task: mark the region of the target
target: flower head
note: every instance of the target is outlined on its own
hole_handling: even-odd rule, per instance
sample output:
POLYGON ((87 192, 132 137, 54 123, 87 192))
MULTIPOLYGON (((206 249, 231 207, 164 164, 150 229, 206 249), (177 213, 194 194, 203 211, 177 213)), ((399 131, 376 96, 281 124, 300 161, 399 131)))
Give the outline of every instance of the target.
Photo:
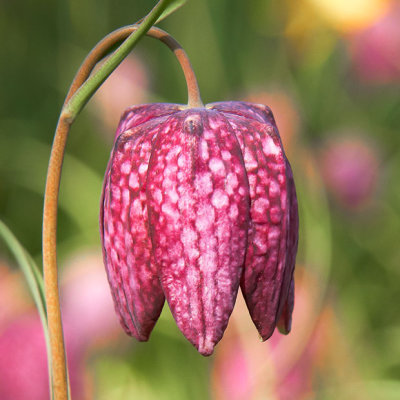
POLYGON ((233 308, 240 285, 252 319, 263 339, 269 339, 277 325, 286 333, 290 330, 294 294, 293 271, 297 249, 298 227, 297 201, 291 168, 285 156, 272 113, 268 107, 244 102, 211 103, 204 108, 187 108, 173 104, 154 104, 130 108, 123 115, 116 134, 114 146, 106 173, 101 205, 100 227, 106 268, 117 313, 126 332, 142 341, 147 340, 158 318, 166 298, 179 328, 190 342, 204 355, 209 355, 222 336, 233 308))

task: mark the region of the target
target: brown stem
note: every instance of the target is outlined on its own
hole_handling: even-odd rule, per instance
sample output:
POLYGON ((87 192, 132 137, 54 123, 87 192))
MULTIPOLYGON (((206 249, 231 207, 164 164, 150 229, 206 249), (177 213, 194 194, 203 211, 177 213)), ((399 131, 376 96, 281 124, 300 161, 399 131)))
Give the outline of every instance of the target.
MULTIPOLYGON (((88 78, 96 65, 100 61, 109 53, 111 48, 128 37, 138 27, 134 25, 116 30, 107 36, 97 44, 84 61, 74 79, 67 94, 56 130, 49 162, 44 199, 42 247, 43 245, 43 266, 46 303, 50 341, 54 395, 55 400, 66 400, 68 396, 68 382, 60 306, 56 250, 57 207, 62 166, 67 138, 72 121, 70 117, 64 110, 70 99, 88 78)), ((161 40, 165 44, 173 51, 181 66, 187 83, 188 93, 188 107, 203 107, 196 78, 187 55, 180 45, 168 34, 160 29, 152 27, 147 33, 148 36, 161 40)))
MULTIPOLYGON (((79 88, 87 79, 97 63, 109 54, 109 50, 119 43, 126 39, 129 35, 137 29, 137 25, 133 25, 118 29, 111 33, 101 40, 85 59, 74 79, 66 98, 64 106, 79 88)), ((179 43, 170 35, 166 32, 158 28, 153 27, 146 33, 150 37, 155 38, 161 41, 169 47, 174 53, 180 64, 184 74, 187 85, 188 95, 188 107, 203 107, 198 86, 197 80, 187 55, 179 43)))
POLYGON ((56 251, 57 206, 62 163, 65 149, 65 146, 70 124, 65 116, 61 115, 57 125, 48 168, 44 200, 42 245, 43 249, 43 266, 45 290, 46 306, 48 321, 51 354, 52 380, 54 398, 57 400, 66 400, 68 396, 68 386, 64 345, 61 316, 58 286, 56 251))

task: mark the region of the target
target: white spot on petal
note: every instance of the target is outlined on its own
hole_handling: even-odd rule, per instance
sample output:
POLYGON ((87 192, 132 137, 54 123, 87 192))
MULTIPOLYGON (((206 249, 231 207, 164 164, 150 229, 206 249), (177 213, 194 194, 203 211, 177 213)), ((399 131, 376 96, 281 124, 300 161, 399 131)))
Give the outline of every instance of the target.
POLYGON ((239 214, 237 205, 236 204, 232 204, 229 211, 229 216, 232 220, 236 220, 236 218, 237 218, 239 214))
POLYGON ((171 202, 175 204, 178 201, 179 197, 178 193, 176 192, 175 187, 172 191, 171 189, 167 194, 167 195, 171 201, 171 202))
POLYGON ((131 163, 129 161, 125 161, 121 166, 121 172, 126 175, 130 173, 131 169, 131 163))
POLYGON ((211 201, 214 207, 219 209, 225 207, 227 207, 229 204, 229 199, 226 193, 221 190, 218 189, 213 193, 211 201))
POLYGON ((177 209, 169 203, 163 203, 161 207, 162 212, 163 212, 167 215, 172 219, 174 220, 174 222, 178 220, 180 215, 177 209))
POLYGON ((279 155, 281 151, 279 147, 274 143, 273 139, 269 136, 265 136, 262 141, 264 154, 268 156, 271 155, 275 155, 275 156, 279 155))
POLYGON ((199 207, 196 218, 195 224, 198 231, 201 232, 205 230, 209 229, 213 226, 215 219, 215 213, 214 208, 210 205, 205 204, 205 205, 199 207))
POLYGON ((142 207, 141 203, 139 199, 135 199, 131 207, 131 214, 135 216, 141 216, 142 214, 142 207))
POLYGON ((244 154, 244 158, 245 166, 247 171, 251 171, 257 169, 258 165, 258 164, 256 160, 248 149, 246 147, 244 154))
POLYGON ((205 140, 201 140, 199 148, 199 154, 201 158, 205 161, 208 161, 209 157, 208 146, 206 141, 205 140))
POLYGON ((279 238, 280 234, 280 229, 277 227, 273 227, 275 226, 271 227, 268 233, 268 241, 274 240, 279 238))
POLYGON ((172 149, 171 148, 165 158, 168 161, 170 161, 176 157, 176 156, 180 154, 181 150, 182 150, 180 146, 174 146, 172 149))
POLYGON ((122 194, 123 205, 125 206, 129 204, 130 200, 130 193, 129 189, 125 188, 124 187, 122 194))
POLYGON ((188 166, 188 158, 186 154, 181 154, 178 159, 177 162, 178 166, 181 168, 189 167, 188 166))
POLYGON ((222 159, 226 161, 229 161, 231 159, 231 155, 230 152, 226 151, 227 150, 222 150, 221 153, 222 159))
POLYGON ((217 158, 212 158, 209 163, 209 167, 212 172, 218 175, 223 176, 225 173, 225 168, 224 164, 222 160, 217 158))
POLYGON ((271 198, 275 198, 279 196, 280 194, 280 189, 279 185, 275 180, 271 180, 270 182, 269 189, 269 195, 271 198))
POLYGON ((213 189, 213 185, 211 177, 212 175, 209 173, 201 173, 203 174, 198 174, 195 179, 195 185, 196 189, 200 195, 200 196, 204 196, 204 197, 211 193, 213 189))
POLYGON ((163 199, 163 196, 161 190, 157 188, 153 192, 153 196, 158 205, 160 205, 163 199))
POLYGON ((262 198, 258 198, 254 203, 254 211, 260 214, 266 214, 267 210, 269 206, 269 200, 266 198, 260 197, 262 198))
POLYGON ((232 195, 237 187, 238 185, 238 180, 237 175, 233 173, 229 173, 227 176, 226 183, 226 190, 229 195, 232 195))
POLYGON ((121 192, 119 188, 120 187, 113 186, 111 192, 112 190, 112 196, 113 200, 120 200, 121 198, 121 192))
POLYGON ((133 188, 131 189, 135 189, 139 188, 139 181, 138 176, 136 172, 132 172, 129 177, 129 187, 133 188))
POLYGON ((146 173, 146 172, 148 168, 148 164, 146 163, 144 163, 140 165, 138 170, 141 175, 145 173, 146 173))

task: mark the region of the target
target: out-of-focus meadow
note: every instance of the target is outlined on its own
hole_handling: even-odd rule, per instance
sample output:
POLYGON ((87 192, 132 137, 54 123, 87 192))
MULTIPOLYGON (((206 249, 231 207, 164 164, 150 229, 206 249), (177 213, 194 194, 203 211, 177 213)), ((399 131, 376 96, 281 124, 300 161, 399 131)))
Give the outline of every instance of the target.
MULTIPOLYGON (((292 333, 285 337, 276 332, 268 342, 261 343, 240 294, 226 333, 211 357, 204 358, 182 337, 166 305, 148 343, 139 343, 123 334, 114 312, 102 262, 98 226, 99 200, 102 180, 119 116, 128 105, 159 101, 185 103, 186 89, 182 73, 172 53, 152 39, 145 38, 98 92, 72 127, 64 165, 60 198, 58 239, 62 305, 73 399, 209 399, 228 400, 269 399, 277 400, 308 399, 399 399, 400 391, 400 7, 399 1, 369 0, 338 1, 322 0, 274 1, 260 0, 189 0, 185 6, 160 24, 185 47, 198 77, 203 101, 247 100, 271 106, 297 181, 300 218, 300 236, 296 278, 296 298, 292 333)), ((152 1, 70 0, 32 2, 0 1, 0 216, 40 265, 41 261, 41 219, 46 168, 58 114, 73 75, 92 46, 110 31, 145 16, 152 1)), ((5 245, 0 243, 0 398, 41 400, 47 397, 47 373, 44 341, 40 322, 21 274, 5 245)))

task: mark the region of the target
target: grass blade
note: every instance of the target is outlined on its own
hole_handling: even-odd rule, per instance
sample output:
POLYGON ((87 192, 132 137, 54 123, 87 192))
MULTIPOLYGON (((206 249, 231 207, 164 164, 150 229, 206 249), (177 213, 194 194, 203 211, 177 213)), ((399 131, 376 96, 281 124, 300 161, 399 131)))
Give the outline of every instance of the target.
POLYGON ((47 323, 47 315, 45 303, 44 288, 43 277, 33 259, 13 234, 9 228, 0 220, 0 236, 15 258, 17 264, 23 273, 36 306, 42 323, 46 345, 49 371, 49 381, 51 393, 51 398, 53 398, 52 393, 51 361, 49 351, 50 345, 48 328, 47 323))

